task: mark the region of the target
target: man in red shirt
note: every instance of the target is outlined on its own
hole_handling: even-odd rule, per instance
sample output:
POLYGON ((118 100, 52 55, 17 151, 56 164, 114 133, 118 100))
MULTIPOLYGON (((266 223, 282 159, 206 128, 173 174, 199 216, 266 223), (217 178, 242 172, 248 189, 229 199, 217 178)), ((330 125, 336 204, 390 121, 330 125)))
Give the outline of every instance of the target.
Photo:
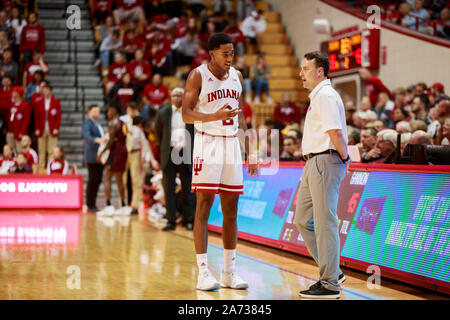
POLYGON ((35 102, 34 108, 35 133, 38 138, 39 166, 39 169, 45 169, 46 164, 50 159, 51 154, 57 145, 61 120, 61 108, 59 99, 58 99, 52 95, 52 88, 48 81, 45 81, 42 90, 42 97, 39 101, 35 102))
POLYGON ((25 65, 32 60, 32 55, 33 51, 37 50, 44 55, 45 49, 45 31, 43 27, 39 23, 37 13, 31 12, 28 17, 28 25, 24 26, 22 30, 19 49, 21 56, 23 65, 25 65))
POLYGON ((113 0, 93 0, 92 3, 92 9, 93 15, 95 19, 95 24, 105 23, 104 22, 107 16, 111 13, 112 5, 113 0))
POLYGON ((137 49, 145 47, 145 43, 143 39, 139 36, 138 37, 138 33, 136 29, 128 29, 125 33, 123 37, 122 44, 123 42, 122 49, 125 51, 127 60, 130 61, 134 56, 137 49))
POLYGON ((12 96, 11 98, 12 91, 12 87, 11 85, 12 81, 10 76, 6 75, 2 77, 1 83, 2 81, 2 86, 0 89, 0 114, 3 118, 4 120, 8 119, 12 96))
POLYGON ((281 130, 287 125, 294 123, 300 124, 300 111, 297 105, 292 100, 291 93, 287 91, 283 93, 281 101, 275 107, 273 116, 276 127, 281 130))
POLYGON ((114 18, 117 25, 119 25, 126 20, 131 19, 135 21, 138 20, 140 24, 145 25, 145 17, 143 9, 143 0, 117 0, 117 9, 113 13, 114 18))
POLYGON ((378 77, 372 75, 372 74, 368 69, 364 68, 360 68, 359 71, 360 78, 363 80, 367 91, 367 95, 369 96, 371 105, 374 108, 377 102, 379 93, 382 92, 386 92, 392 100, 392 98, 389 90, 378 77))
POLYGON ((24 68, 22 83, 23 89, 27 87, 29 83, 33 82, 34 74, 37 71, 41 71, 44 75, 48 72, 49 68, 47 63, 44 61, 42 53, 38 51, 34 51, 32 57, 32 61, 26 64, 24 68))
POLYGON ((12 100, 9 111, 8 122, 8 130, 6 138, 7 143, 12 146, 18 154, 21 150, 21 146, 20 141, 22 137, 27 134, 31 113, 30 107, 23 99, 24 92, 22 88, 17 86, 12 89, 12 100))
POLYGON ((144 106, 142 110, 141 116, 145 118, 151 117, 155 115, 157 110, 163 105, 169 104, 170 96, 168 89, 162 82, 161 74, 155 73, 152 79, 152 83, 147 84, 144 89, 142 95, 142 99, 144 103, 144 106))
POLYGON ((28 165, 32 170, 33 174, 38 172, 38 160, 39 162, 38 156, 35 150, 31 148, 31 138, 27 135, 23 135, 20 142, 21 148, 21 149, 20 153, 24 155, 26 159, 28 165))
POLYGON ((106 93, 108 94, 112 87, 118 82, 121 77, 123 73, 127 72, 127 63, 126 59, 122 53, 118 52, 114 55, 114 63, 111 64, 108 69, 108 82, 106 86, 106 93))
POLYGON ((237 23, 236 17, 234 14, 230 14, 228 20, 228 27, 224 29, 224 31, 223 32, 227 34, 233 39, 234 47, 238 56, 243 56, 245 52, 244 51, 245 38, 242 32, 238 26, 237 23))
POLYGON ((151 77, 152 72, 150 63, 144 59, 145 51, 140 48, 135 51, 135 59, 129 62, 127 66, 127 69, 131 76, 131 81, 136 85, 136 89, 140 92, 145 86, 145 85, 151 77))

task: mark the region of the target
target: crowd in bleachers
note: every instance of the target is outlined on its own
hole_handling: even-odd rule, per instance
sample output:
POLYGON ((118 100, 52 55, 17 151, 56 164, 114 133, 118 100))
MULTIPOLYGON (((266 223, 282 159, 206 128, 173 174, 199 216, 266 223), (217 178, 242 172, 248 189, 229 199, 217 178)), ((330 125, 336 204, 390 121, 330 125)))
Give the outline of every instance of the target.
POLYGON ((59 100, 52 93, 52 86, 46 79, 49 68, 43 57, 46 49, 45 42, 45 30, 39 22, 39 18, 35 8, 37 3, 31 1, 1 1, 0 6, 0 74, 1 81, 0 94, 0 125, 1 129, 0 142, 3 152, 0 162, 0 173, 67 173, 68 169, 68 164, 64 157, 64 152, 62 148, 57 146, 61 119, 61 108, 59 100))
POLYGON ((371 5, 378 5, 381 10, 381 17, 382 19, 409 29, 418 31, 443 38, 450 39, 450 2, 447 0, 392 0, 388 1, 360 0, 342 0, 353 6, 361 6, 365 9, 371 5))

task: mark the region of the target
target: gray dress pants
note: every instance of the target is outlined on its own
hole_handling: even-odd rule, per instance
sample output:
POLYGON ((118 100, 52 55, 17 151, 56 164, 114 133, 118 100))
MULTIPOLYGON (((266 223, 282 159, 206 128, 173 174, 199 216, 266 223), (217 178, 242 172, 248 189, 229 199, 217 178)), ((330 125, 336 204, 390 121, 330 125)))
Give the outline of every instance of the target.
POLYGON ((337 210, 340 183, 344 179, 346 171, 346 166, 342 161, 337 153, 325 154, 317 155, 307 161, 303 170, 302 179, 298 196, 295 216, 294 221, 307 247, 309 252, 319 266, 320 281, 324 287, 330 290, 339 290, 338 277, 342 272, 339 267, 340 251, 337 210))

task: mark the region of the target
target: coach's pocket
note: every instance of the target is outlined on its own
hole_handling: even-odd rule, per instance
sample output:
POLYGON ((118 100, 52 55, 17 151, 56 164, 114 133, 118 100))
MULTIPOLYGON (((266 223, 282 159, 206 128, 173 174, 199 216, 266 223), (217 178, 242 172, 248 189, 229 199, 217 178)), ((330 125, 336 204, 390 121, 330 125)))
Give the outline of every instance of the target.
POLYGON ((316 169, 319 175, 322 176, 324 167, 323 160, 322 158, 321 160, 320 154, 319 156, 315 156, 314 159, 313 158, 316 168, 316 169))

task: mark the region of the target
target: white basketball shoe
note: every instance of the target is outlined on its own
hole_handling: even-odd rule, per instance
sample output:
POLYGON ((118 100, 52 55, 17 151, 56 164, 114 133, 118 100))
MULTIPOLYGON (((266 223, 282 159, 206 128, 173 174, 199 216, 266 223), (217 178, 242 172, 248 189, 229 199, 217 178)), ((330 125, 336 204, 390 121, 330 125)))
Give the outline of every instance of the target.
POLYGON ((241 278, 235 271, 230 272, 226 272, 222 271, 221 276, 220 282, 221 286, 225 288, 240 289, 247 289, 249 285, 248 284, 248 283, 241 278))
POLYGON ((199 272, 197 285, 197 289, 199 290, 208 291, 215 290, 220 288, 220 284, 219 283, 209 270, 210 269, 206 269, 204 270, 200 270, 199 272))

